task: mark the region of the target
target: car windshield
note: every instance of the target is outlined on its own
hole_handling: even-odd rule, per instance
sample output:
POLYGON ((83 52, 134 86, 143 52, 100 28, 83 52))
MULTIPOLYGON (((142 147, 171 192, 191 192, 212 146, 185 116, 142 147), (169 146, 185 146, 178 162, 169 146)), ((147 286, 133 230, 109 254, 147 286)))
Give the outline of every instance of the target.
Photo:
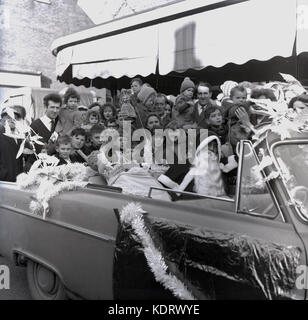
POLYGON ((302 143, 289 143, 278 145, 274 150, 274 154, 276 158, 280 171, 282 177, 291 198, 292 204, 296 206, 300 215, 303 220, 308 221, 308 142, 304 142, 302 143))

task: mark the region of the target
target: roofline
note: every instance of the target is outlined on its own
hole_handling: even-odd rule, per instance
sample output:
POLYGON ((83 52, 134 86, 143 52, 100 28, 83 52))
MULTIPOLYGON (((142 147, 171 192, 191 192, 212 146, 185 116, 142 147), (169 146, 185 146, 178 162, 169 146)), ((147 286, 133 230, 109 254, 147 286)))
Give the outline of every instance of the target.
POLYGON ((27 71, 10 70, 0 69, 0 73, 6 73, 15 74, 32 75, 39 76, 37 75, 42 75, 42 72, 38 71, 31 72, 27 71))
POLYGON ((56 56, 59 51, 67 47, 94 40, 134 30, 164 22, 207 11, 226 6, 248 1, 250 0, 196 0, 192 1, 186 1, 178 2, 158 8, 126 17, 121 18, 75 33, 54 40, 51 46, 52 53, 56 56))

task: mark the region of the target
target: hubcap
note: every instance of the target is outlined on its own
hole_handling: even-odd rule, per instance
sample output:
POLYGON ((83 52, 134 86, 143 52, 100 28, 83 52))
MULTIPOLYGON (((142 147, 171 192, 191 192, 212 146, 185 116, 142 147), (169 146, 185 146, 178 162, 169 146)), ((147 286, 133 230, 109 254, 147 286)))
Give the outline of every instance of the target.
POLYGON ((56 278, 55 274, 51 271, 41 266, 38 266, 37 271, 37 282, 40 288, 45 292, 51 293, 55 287, 56 283, 56 278))

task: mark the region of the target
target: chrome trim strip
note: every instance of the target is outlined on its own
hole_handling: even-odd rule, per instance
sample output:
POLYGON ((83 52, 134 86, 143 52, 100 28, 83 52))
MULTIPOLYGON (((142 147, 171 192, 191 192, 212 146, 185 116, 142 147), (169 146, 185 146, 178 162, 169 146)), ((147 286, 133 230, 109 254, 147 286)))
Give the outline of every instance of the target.
POLYGON ((239 159, 238 168, 236 185, 235 202, 236 203, 235 208, 235 213, 238 213, 239 211, 240 195, 241 177, 242 170, 243 164, 243 156, 244 142, 242 139, 240 142, 239 159))
POLYGON ((116 239, 113 237, 102 235, 99 233, 80 227, 79 227, 63 222, 54 221, 49 219, 44 219, 41 217, 27 212, 21 209, 10 206, 4 205, 0 205, 0 209, 4 209, 12 212, 15 214, 19 214, 38 220, 43 221, 46 223, 51 224, 70 230, 83 234, 87 235, 92 237, 106 242, 110 242, 115 243, 116 239))
POLYGON ((154 187, 150 187, 149 194, 148 192, 148 197, 151 198, 152 189, 153 190, 158 190, 170 192, 183 194, 190 195, 197 197, 207 198, 215 200, 219 200, 232 203, 236 202, 233 200, 235 199, 227 198, 217 197, 213 196, 203 195, 197 193, 182 191, 177 191, 170 189, 166 188, 154 187))

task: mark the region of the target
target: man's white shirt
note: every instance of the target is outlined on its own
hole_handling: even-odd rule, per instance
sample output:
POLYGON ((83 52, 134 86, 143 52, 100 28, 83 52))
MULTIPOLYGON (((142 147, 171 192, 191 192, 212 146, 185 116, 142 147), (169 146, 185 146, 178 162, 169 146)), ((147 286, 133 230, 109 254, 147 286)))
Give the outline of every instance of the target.
MULTIPOLYGON (((40 119, 45 126, 50 132, 52 128, 52 119, 51 119, 45 115, 40 118, 40 119)), ((54 142, 55 141, 56 141, 58 137, 58 133, 55 131, 51 134, 50 140, 54 142)))
POLYGON ((45 115, 40 118, 40 119, 45 126, 50 132, 52 128, 52 119, 51 119, 45 115))

